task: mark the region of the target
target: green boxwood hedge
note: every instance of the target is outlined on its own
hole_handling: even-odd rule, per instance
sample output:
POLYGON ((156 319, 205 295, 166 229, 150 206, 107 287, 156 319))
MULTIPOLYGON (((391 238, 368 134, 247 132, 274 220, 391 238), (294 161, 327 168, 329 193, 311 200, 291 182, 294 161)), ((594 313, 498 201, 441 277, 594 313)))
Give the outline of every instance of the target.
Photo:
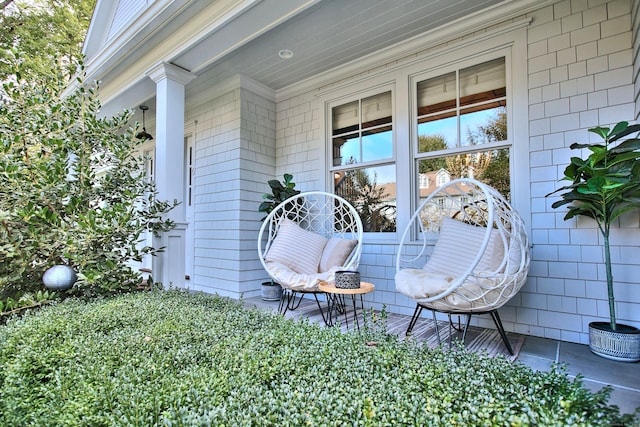
POLYGON ((637 422, 631 414, 621 415, 617 407, 607 405, 610 389, 593 394, 583 387, 580 378, 571 381, 562 369, 539 373, 519 364, 462 351, 430 350, 418 344, 384 334, 373 320, 363 333, 342 333, 336 328, 326 328, 304 321, 292 321, 271 313, 243 308, 240 303, 219 297, 175 291, 156 291, 119 296, 94 302, 66 301, 11 321, 0 328, 0 426, 122 426, 317 425, 448 425, 622 425, 637 422))

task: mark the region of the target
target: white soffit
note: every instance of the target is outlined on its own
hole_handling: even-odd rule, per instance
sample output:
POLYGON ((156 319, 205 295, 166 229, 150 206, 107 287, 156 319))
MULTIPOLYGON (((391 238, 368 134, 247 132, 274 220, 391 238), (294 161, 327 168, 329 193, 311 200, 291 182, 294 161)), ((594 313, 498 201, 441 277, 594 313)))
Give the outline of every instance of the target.
POLYGON ((532 0, 336 0, 224 0, 213 2, 206 0, 155 0, 152 5, 101 52, 87 64, 90 80, 101 79, 107 100, 115 99, 146 78, 145 71, 161 62, 171 63, 201 76, 189 86, 198 86, 201 78, 212 85, 240 74, 275 91, 278 99, 290 89, 318 79, 329 83, 339 68, 343 77, 363 66, 374 66, 376 58, 401 58, 420 49, 420 41, 443 41, 456 35, 451 33, 455 27, 458 36, 475 32, 491 23, 522 19, 530 11, 552 4, 551 0, 536 1, 532 0), (277 55, 281 49, 290 49, 295 53, 291 59, 284 60, 277 55))

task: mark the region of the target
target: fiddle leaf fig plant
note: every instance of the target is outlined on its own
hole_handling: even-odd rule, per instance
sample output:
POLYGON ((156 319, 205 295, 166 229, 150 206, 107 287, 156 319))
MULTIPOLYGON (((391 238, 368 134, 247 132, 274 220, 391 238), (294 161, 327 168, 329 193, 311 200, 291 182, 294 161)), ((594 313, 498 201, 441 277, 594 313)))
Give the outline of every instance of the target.
POLYGON ((622 140, 627 136, 640 132, 640 124, 630 125, 624 121, 616 124, 612 129, 604 127, 596 127, 588 130, 602 138, 603 143, 585 144, 573 143, 571 149, 587 149, 589 154, 586 158, 572 157, 570 163, 565 170, 563 179, 572 183, 549 194, 561 193, 561 199, 553 203, 551 207, 556 208, 567 205, 569 209, 564 218, 566 220, 579 216, 591 217, 596 223, 603 238, 611 330, 616 330, 616 318, 609 238, 612 223, 625 213, 640 208, 640 140, 636 136, 622 140))
POLYGON ((266 213, 267 215, 282 202, 295 195, 300 194, 300 191, 295 189, 295 182, 293 182, 293 175, 285 173, 283 177, 284 178, 283 182, 276 180, 269 180, 268 184, 272 190, 272 194, 267 193, 263 195, 263 199, 266 199, 259 206, 258 211, 266 213))

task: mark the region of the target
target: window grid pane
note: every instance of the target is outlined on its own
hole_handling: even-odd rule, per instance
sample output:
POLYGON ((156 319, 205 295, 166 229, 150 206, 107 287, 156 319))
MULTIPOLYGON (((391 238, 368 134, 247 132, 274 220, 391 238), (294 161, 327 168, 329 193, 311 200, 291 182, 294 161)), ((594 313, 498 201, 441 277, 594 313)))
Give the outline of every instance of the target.
POLYGON ((419 140, 418 153, 431 151, 433 149, 424 150, 425 146, 420 140, 440 138, 444 144, 437 144, 438 149, 460 147, 471 146, 481 143, 507 140, 506 130, 497 137, 483 139, 482 135, 497 115, 506 114, 506 75, 505 58, 500 58, 419 82, 416 87, 417 97, 417 132, 419 140))
POLYGON ((420 201, 427 197, 440 186, 452 180, 462 178, 471 178, 479 180, 495 188, 508 199, 510 198, 510 148, 505 148, 493 150, 479 151, 447 156, 418 160, 417 165, 418 175, 417 179, 420 201))
POLYGON ((418 173, 415 181, 418 186, 419 198, 424 198, 429 192, 453 179, 462 178, 474 178, 493 186, 506 196, 510 197, 510 147, 481 150, 482 144, 508 142, 507 123, 507 99, 505 58, 503 57, 418 82, 415 87, 416 93, 417 158, 416 165, 418 173))
POLYGON ((395 194, 396 190, 396 168, 393 162, 394 148, 392 102, 392 91, 385 92, 333 107, 332 112, 332 171, 335 194, 342 196, 354 206, 360 215, 365 232, 396 232, 396 222, 395 194), (368 164, 364 167, 358 165, 364 162, 368 164))
POLYGON ((374 167, 345 170, 334 173, 334 192, 352 204, 360 216, 363 223, 364 231, 369 232, 396 232, 396 208, 395 204, 396 194, 396 169, 394 164, 374 167))

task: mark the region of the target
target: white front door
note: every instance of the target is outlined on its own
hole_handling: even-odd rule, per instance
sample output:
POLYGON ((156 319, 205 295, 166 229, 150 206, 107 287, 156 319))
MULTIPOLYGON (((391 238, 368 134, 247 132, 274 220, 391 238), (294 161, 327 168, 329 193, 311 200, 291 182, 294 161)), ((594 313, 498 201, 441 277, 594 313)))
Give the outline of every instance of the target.
POLYGON ((185 248, 185 285, 189 288, 193 275, 194 251, 194 228, 193 213, 194 209, 195 169, 195 152, 192 134, 185 136, 185 189, 184 198, 185 222, 187 222, 185 248))

